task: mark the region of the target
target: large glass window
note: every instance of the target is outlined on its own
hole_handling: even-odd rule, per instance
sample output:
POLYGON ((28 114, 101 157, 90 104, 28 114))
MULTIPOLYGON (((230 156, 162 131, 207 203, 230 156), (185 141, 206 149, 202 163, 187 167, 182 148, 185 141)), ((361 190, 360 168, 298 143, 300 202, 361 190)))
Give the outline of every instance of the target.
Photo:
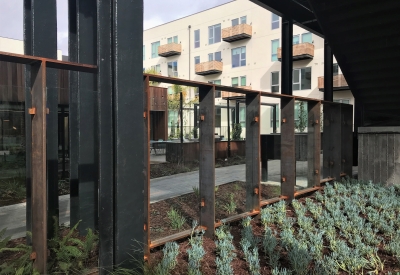
POLYGON ((232 20, 232 26, 235 26, 239 24, 239 18, 236 18, 232 20))
POLYGON ((271 92, 279 92, 279 71, 275 71, 277 72, 271 72, 271 92))
POLYGON ((221 54, 220 50, 219 52, 211 53, 208 54, 209 61, 214 61, 212 60, 218 61, 222 61, 221 54))
POLYGON ((194 58, 194 62, 195 64, 199 64, 200 62, 200 56, 195 56, 194 58))
POLYGON ((196 48, 200 47, 200 30, 195 30, 194 33, 194 48, 196 48))
POLYGON ((178 36, 172 36, 174 37, 170 37, 167 39, 167 43, 169 44, 174 43, 178 43, 178 36))
POLYGON ((307 68, 294 69, 293 72, 293 90, 302 90, 311 89, 311 67, 305 67, 307 68))
POLYGON ((246 47, 244 46, 242 47, 240 47, 232 49, 232 68, 243 66, 246 66, 246 47))
POLYGON ((160 41, 158 41, 151 44, 151 58, 156 58, 158 55, 158 48, 160 45, 160 41))
POLYGON ((143 60, 145 60, 145 45, 143 45, 143 60))
MULTIPOLYGON (((276 128, 279 128, 279 116, 280 112, 279 105, 276 105, 275 112, 276 118, 275 122, 276 128)), ((273 114, 274 116, 274 109, 273 107, 269 108, 271 109, 270 118, 270 127, 273 128, 274 119, 273 114)))
POLYGON ((171 61, 173 62, 168 62, 168 76, 171 77, 177 77, 178 75, 177 61, 171 61))
POLYGON ((271 41, 271 61, 278 61, 278 56, 277 54, 279 46, 279 39, 276 39, 271 41))
MULTIPOLYGON (((212 80, 207 82, 212 83, 217 85, 221 85, 221 80, 212 80)), ((215 93, 215 98, 220 98, 221 96, 221 92, 220 90, 216 90, 215 93)))
POLYGON ((280 24, 280 21, 279 16, 273 13, 271 13, 272 17, 271 29, 274 30, 274 29, 278 29, 280 24))
POLYGON ((244 16, 240 17, 240 24, 246 24, 247 22, 247 16, 244 16))
POLYGON ((161 69, 160 64, 155 65, 151 66, 151 69, 156 72, 159 73, 161 73, 161 69))
POLYGON ((210 26, 208 27, 209 33, 209 44, 213 44, 216 43, 221 42, 221 24, 215 24, 217 25, 210 26))
POLYGON ((305 42, 309 43, 312 43, 312 35, 309 31, 308 33, 303 33, 302 36, 302 43, 307 43, 305 42))
POLYGON ((241 76, 240 78, 238 77, 233 77, 231 80, 232 85, 230 86, 235 87, 242 86, 246 86, 247 83, 246 76, 241 76), (240 79, 240 83, 239 81, 240 79))
POLYGON ((247 80, 246 82, 246 76, 241 76, 240 78, 240 82, 241 86, 246 86, 247 82, 246 84, 247 80))
POLYGON ((338 64, 336 63, 334 64, 333 65, 333 73, 334 77, 336 75, 338 75, 338 69, 339 71, 338 64))
POLYGON ((240 123, 243 130, 245 129, 246 125, 246 108, 240 106, 239 109, 239 123, 240 123))
POLYGON ((232 26, 235 26, 241 24, 246 24, 247 20, 247 16, 241 16, 243 17, 232 19, 231 22, 232 22, 232 26))
POLYGON ((300 36, 299 38, 299 35, 294 35, 293 38, 293 45, 301 43, 299 41, 300 36))

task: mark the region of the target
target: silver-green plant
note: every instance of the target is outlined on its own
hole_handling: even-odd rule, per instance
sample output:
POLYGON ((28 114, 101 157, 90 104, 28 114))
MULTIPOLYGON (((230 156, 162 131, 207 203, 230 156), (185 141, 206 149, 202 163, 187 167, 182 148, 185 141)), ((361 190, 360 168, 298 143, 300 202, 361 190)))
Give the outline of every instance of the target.
POLYGON ((169 218, 170 224, 172 229, 181 229, 184 224, 185 224, 186 220, 179 212, 172 207, 167 213, 167 217, 169 218))
POLYGON ((166 243, 163 249, 163 258, 159 264, 155 267, 154 271, 154 275, 169 275, 173 269, 174 269, 177 263, 177 257, 179 253, 179 245, 175 242, 170 242, 166 243))
POLYGON ((279 267, 280 252, 278 249, 278 241, 276 237, 274 236, 277 234, 275 230, 275 235, 273 232, 270 228, 266 228, 265 232, 264 233, 262 244, 263 248, 263 250, 268 259, 268 264, 274 269, 279 267))
POLYGON ((276 269, 275 267, 272 271, 272 275, 290 275, 292 274, 291 271, 285 268, 280 269, 276 267, 276 269))
POLYGON ((217 255, 216 262, 217 270, 216 275, 229 275, 233 274, 233 270, 231 266, 232 260, 236 257, 236 253, 234 252, 235 248, 232 243, 233 237, 229 231, 229 228, 226 224, 216 229, 215 234, 217 238, 216 245, 217 255))
POLYGON ((191 246, 191 248, 187 250, 189 262, 188 260, 188 274, 191 275, 201 275, 200 266, 201 268, 201 261, 205 254, 205 251, 203 247, 203 240, 204 230, 200 231, 196 229, 197 225, 197 221, 193 221, 191 237, 190 236, 189 242, 191 246))
POLYGON ((235 213, 237 206, 234 199, 234 194, 232 193, 230 194, 229 195, 229 202, 224 205, 223 204, 223 209, 229 214, 235 213))
POLYGON ((309 270, 309 266, 312 260, 312 258, 307 248, 308 247, 304 245, 300 245, 300 244, 296 242, 293 246, 290 250, 289 249, 288 256, 292 269, 296 275, 307 275, 309 270))

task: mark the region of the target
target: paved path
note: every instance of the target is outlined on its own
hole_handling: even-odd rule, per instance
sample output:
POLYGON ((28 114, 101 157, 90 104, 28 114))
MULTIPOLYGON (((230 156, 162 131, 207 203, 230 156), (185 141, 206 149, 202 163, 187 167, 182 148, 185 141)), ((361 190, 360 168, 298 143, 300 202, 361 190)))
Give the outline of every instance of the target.
MULTIPOLYGON (((150 185, 150 201, 151 203, 188 193, 193 192, 193 187, 198 187, 199 181, 199 175, 197 171, 159 178, 152 179, 150 185)), ((25 236, 25 222, 26 204, 22 203, 15 205, 0 207, 0 229, 7 228, 7 235, 12 235, 13 239, 25 236)), ((226 183, 234 181, 245 181, 245 164, 215 169, 216 177, 216 185, 220 185, 226 183)), ((268 162, 268 167, 269 181, 263 184, 280 185, 280 160, 273 160, 268 162)), ((60 224, 69 224, 69 195, 59 196, 60 214, 60 224)), ((307 162, 297 162, 297 174, 298 172, 297 184, 299 188, 307 186, 306 174, 307 170, 307 162)))

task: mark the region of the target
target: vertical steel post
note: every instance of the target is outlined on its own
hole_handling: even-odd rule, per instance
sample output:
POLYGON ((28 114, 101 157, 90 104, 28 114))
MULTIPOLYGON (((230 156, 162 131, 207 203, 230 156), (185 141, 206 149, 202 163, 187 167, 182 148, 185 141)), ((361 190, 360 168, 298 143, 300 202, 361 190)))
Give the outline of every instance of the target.
POLYGON ((61 108, 61 118, 59 121, 59 126, 61 139, 62 155, 62 178, 65 179, 66 177, 66 167, 65 163, 66 159, 65 138, 65 106, 64 106, 62 107, 61 108))
POLYGON ((295 100, 291 99, 281 98, 281 115, 282 119, 281 128, 281 194, 288 197, 288 201, 293 200, 294 196, 296 180, 296 171, 295 148, 295 140, 294 127, 295 123, 294 118, 294 110, 295 100))
POLYGON ((293 69, 293 23, 292 19, 283 18, 282 23, 282 29, 281 33, 282 39, 282 48, 281 71, 282 94, 291 95, 293 90, 292 86, 293 80, 292 81, 293 69))
MULTIPOLYGON (((71 83, 70 96, 78 102, 72 101, 71 104, 77 104, 77 110, 71 110, 77 112, 71 113, 71 127, 79 132, 72 133, 78 136, 78 153, 71 154, 71 162, 77 162, 78 166, 74 165, 70 169, 77 169, 78 182, 71 182, 71 184, 78 184, 78 187, 70 188, 75 192, 71 192, 71 224, 73 225, 80 220, 79 230, 81 234, 85 234, 87 228, 96 229, 98 220, 98 149, 97 151, 98 140, 96 135, 97 131, 97 119, 95 115, 98 111, 97 102, 98 104, 96 77, 94 74, 83 73, 79 72, 70 80, 75 83, 71 83)), ((71 61, 88 64, 97 64, 97 34, 96 30, 97 22, 97 13, 96 0, 75 0, 76 7, 72 9, 76 11, 75 18, 76 22, 75 37, 71 38, 75 40, 74 43, 70 43, 71 56, 70 57, 71 61)))
POLYGON ((31 76, 32 82, 31 86, 32 100, 32 107, 30 110, 33 115, 32 120, 32 132, 30 133, 32 138, 32 251, 37 254, 33 267, 41 274, 45 274, 47 270, 47 228, 48 219, 47 212, 48 203, 47 198, 47 177, 46 164, 47 160, 46 155, 46 125, 47 117, 46 94, 46 65, 44 61, 43 63, 31 67, 31 76))
POLYGON ((235 112, 235 124, 236 124, 240 123, 239 119, 240 103, 237 99, 236 101, 235 112))
POLYGON ((341 144, 341 149, 342 155, 341 159, 342 163, 342 168, 341 172, 345 173, 348 177, 352 178, 353 155, 353 106, 348 104, 341 104, 341 139, 342 137, 341 144))
POLYGON ((325 40, 324 43, 324 100, 329 101, 333 101, 333 55, 331 49, 327 40, 325 40))
POLYGON ((231 114, 230 105, 230 100, 228 97, 227 102, 227 116, 228 132, 228 140, 227 155, 229 159, 231 156, 231 146, 230 129, 230 112, 231 114))
POLYGON ((246 149, 246 211, 256 211, 260 210, 260 200, 261 196, 260 181, 260 114, 260 94, 252 93, 250 94, 246 94, 246 139, 245 143, 246 149))
POLYGON ((341 104, 333 104, 326 103, 323 107, 324 120, 323 125, 323 138, 324 136, 323 145, 323 177, 326 178, 330 177, 336 179, 336 181, 340 181, 341 163, 341 125, 342 121, 341 114, 341 104))
POLYGON ((98 75, 97 79, 98 91, 98 100, 99 112, 98 116, 99 146, 99 218, 98 222, 99 226, 99 258, 100 274, 105 275, 111 271, 114 265, 114 166, 114 135, 113 104, 113 84, 112 67, 113 63, 112 42, 112 3, 109 1, 99 1, 97 3, 97 53, 98 75))
POLYGON ((180 92, 180 129, 181 127, 180 136, 180 163, 182 164, 184 163, 183 156, 183 94, 184 93, 180 92))
POLYGON ((145 77, 143 82, 144 90, 144 137, 148 144, 147 146, 143 146, 145 159, 144 164, 144 171, 145 175, 144 184, 144 192, 143 194, 144 200, 144 255, 150 258, 150 246, 151 242, 150 235, 150 177, 150 152, 149 148, 150 138, 150 90, 149 77, 145 77))
POLYGON ((144 192, 144 186, 148 183, 144 170, 148 161, 148 156, 143 148, 149 149, 149 140, 143 134, 147 120, 144 120, 144 106, 142 52, 131 50, 142 48, 143 44, 143 1, 113 1, 113 46, 114 100, 115 138, 114 142, 115 150, 115 206, 114 215, 115 244, 114 248, 115 258, 115 264, 128 268, 141 269, 144 256, 143 248, 144 236, 144 205, 146 200, 143 196, 144 192), (133 119, 138 123, 132 124, 133 119), (132 257, 136 261, 132 263, 132 257))
MULTIPOLYGON (((24 51, 26 55, 31 55, 56 59, 57 57, 57 30, 56 7, 56 2, 51 0, 36 1, 34 0, 24 0, 24 51)), ((46 84, 48 88, 47 105, 49 112, 47 116, 47 153, 48 193, 47 199, 48 203, 47 209, 50 219, 48 219, 48 237, 52 237, 54 232, 54 217, 58 220, 58 141, 58 105, 57 78, 57 72, 54 68, 47 70, 47 82, 46 84)), ((26 174, 27 196, 27 231, 31 231, 32 226, 31 215, 31 175, 32 169, 30 161, 31 143, 30 137, 27 136, 26 143, 26 174)), ((27 65, 26 76, 26 91, 25 95, 26 109, 30 108, 31 97, 29 89, 30 85, 30 75, 29 68, 27 65)), ((27 111, 25 118, 26 126, 26 133, 31 133, 31 120, 27 111)))
POLYGON ((273 108, 273 133, 277 133, 277 117, 276 115, 277 105, 275 105, 271 108, 273 108))
POLYGON ((308 133, 307 148, 308 170, 308 187, 320 186, 321 170, 320 163, 321 141, 321 123, 320 118, 321 102, 308 102, 308 127, 307 125, 308 133))
MULTIPOLYGON (((199 105, 198 104, 194 104, 194 127, 198 129, 198 109, 199 105)), ((194 131, 194 137, 195 139, 198 138, 198 130, 194 131)))
POLYGON ((214 86, 199 86, 199 93, 200 119, 200 137, 199 142, 200 150, 199 176, 200 206, 200 225, 207 228, 205 235, 211 238, 214 234, 215 218, 215 139, 214 135, 215 123, 215 95, 214 97, 215 90, 214 86))

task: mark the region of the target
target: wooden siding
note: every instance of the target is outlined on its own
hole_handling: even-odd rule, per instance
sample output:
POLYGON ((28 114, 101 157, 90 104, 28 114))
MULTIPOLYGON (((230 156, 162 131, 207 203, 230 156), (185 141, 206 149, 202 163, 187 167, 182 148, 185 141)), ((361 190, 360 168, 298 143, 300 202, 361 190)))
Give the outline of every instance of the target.
MULTIPOLYGON (((343 74, 333 75, 333 88, 348 88, 348 84, 343 74)), ((318 89, 322 90, 323 88, 324 90, 324 77, 322 76, 320 77, 318 77, 318 89)))
MULTIPOLYGON (((314 57, 314 45, 306 42, 307 43, 302 43, 293 45, 293 60, 301 59, 312 58, 314 57)), ((279 60, 281 59, 282 49, 280 48, 278 48, 277 55, 279 60)))

